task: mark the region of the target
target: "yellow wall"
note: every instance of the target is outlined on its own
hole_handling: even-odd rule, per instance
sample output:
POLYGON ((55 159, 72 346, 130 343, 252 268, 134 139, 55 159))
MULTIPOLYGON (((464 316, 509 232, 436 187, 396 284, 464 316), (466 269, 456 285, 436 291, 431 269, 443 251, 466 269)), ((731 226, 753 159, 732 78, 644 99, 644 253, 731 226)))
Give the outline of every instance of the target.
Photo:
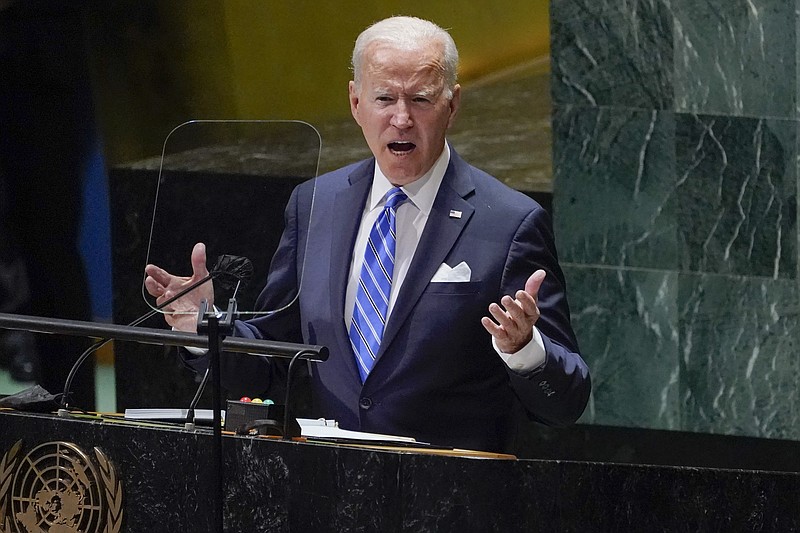
POLYGON ((548 0, 503 0, 494 2, 455 0, 449 2, 409 1, 402 4, 381 0, 365 1, 179 0, 118 3, 125 9, 105 6, 95 19, 93 52, 98 93, 98 111, 110 162, 114 163, 158 154, 165 135, 177 124, 195 118, 300 119, 312 122, 348 117, 346 90, 352 46, 357 34, 371 22, 398 13, 425 17, 450 30, 462 54, 461 79, 462 83, 520 61, 549 55, 548 0))

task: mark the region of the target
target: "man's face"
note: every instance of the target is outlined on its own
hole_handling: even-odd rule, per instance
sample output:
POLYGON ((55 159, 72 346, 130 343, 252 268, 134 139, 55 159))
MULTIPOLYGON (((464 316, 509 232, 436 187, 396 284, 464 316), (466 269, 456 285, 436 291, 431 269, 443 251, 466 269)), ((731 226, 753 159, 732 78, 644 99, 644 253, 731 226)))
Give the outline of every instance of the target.
POLYGON ((422 43, 416 50, 402 50, 378 41, 368 46, 364 54, 359 88, 352 80, 348 86, 351 111, 382 171, 394 185, 401 186, 414 181, 430 169, 444 148, 445 133, 455 118, 460 102, 460 86, 454 86, 452 97, 448 99, 443 71, 441 46, 433 43, 422 43))

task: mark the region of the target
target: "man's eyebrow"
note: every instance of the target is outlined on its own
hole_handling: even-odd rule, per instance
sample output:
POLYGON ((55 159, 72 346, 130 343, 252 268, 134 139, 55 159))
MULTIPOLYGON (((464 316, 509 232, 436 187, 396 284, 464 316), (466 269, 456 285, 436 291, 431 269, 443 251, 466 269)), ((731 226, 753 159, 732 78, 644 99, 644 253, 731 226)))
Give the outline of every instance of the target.
POLYGON ((374 94, 384 94, 396 92, 394 90, 389 87, 381 86, 377 87, 373 87, 370 91, 374 94))
MULTIPOLYGON (((406 94, 407 96, 412 98, 417 97, 435 98, 442 91, 435 87, 430 87, 428 88, 424 88, 414 92, 406 94)), ((395 88, 387 86, 376 86, 371 89, 371 93, 375 95, 386 95, 405 94, 404 92, 395 88)))
POLYGON ((415 96, 428 97, 432 97, 439 93, 438 92, 437 90, 433 88, 427 88, 429 89, 424 89, 416 92, 412 95, 415 96))

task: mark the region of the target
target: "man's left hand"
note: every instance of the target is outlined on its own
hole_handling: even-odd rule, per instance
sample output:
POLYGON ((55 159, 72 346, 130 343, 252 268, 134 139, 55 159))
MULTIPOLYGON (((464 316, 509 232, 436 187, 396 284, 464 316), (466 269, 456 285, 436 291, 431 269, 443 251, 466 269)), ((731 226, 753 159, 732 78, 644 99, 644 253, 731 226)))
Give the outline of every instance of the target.
POLYGON ((484 316, 481 321, 486 330, 494 337, 498 349, 507 354, 515 353, 528 344, 533 339, 533 327, 540 315, 537 303, 539 289, 546 276, 544 270, 537 270, 528 279, 523 290, 516 291, 515 298, 507 295, 502 298, 500 304, 492 303, 489 307, 489 312, 496 321, 484 316))

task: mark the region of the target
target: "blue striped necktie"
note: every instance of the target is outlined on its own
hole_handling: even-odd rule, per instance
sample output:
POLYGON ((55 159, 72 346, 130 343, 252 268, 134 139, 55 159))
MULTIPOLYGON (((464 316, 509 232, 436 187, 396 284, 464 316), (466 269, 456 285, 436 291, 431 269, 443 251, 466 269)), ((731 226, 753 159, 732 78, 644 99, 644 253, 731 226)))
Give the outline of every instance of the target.
POLYGON ((352 321, 350 326, 349 335, 363 384, 372 368, 381 342, 385 326, 389 299, 393 277, 396 241, 396 208, 409 197, 399 188, 393 188, 386 194, 386 203, 370 232, 357 289, 352 321))

